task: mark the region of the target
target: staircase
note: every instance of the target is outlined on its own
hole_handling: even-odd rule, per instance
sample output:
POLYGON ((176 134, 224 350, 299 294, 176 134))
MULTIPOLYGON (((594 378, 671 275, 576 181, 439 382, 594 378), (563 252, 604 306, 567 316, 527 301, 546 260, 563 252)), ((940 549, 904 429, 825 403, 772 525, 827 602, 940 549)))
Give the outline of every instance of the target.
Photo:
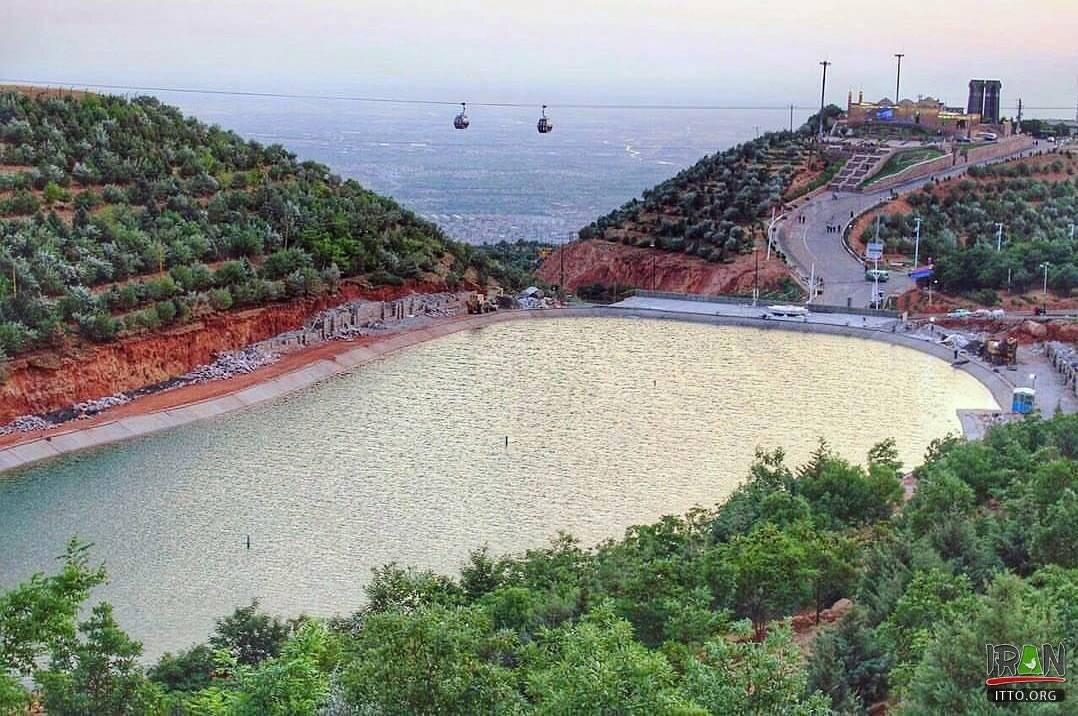
POLYGON ((869 150, 859 150, 849 159, 837 175, 830 181, 829 188, 835 191, 858 191, 860 186, 890 154, 891 150, 885 147, 879 147, 869 150))

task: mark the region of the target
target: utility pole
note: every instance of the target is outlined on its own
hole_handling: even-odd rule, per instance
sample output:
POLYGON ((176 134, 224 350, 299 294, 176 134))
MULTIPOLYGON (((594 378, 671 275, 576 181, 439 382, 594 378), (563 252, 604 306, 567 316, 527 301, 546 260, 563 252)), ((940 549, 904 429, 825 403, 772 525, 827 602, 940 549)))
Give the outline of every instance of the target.
POLYGON ((759 270, 758 251, 758 247, 754 246, 753 250, 754 254, 755 264, 754 285, 753 294, 753 306, 757 305, 759 294, 759 270))
POLYGON ((1017 125, 1015 134, 1021 134, 1021 128, 1023 108, 1023 103, 1022 98, 1018 98, 1017 125))
POLYGON ((655 292, 655 277, 656 259, 654 251, 655 251, 656 244, 653 239, 650 244, 650 248, 652 249, 652 253, 651 260, 652 258, 651 275, 651 290, 655 292))
POLYGON ((819 121, 819 139, 821 143, 824 135, 824 108, 826 84, 827 67, 833 63, 825 60, 819 63, 822 67, 822 75, 821 98, 819 121))
POLYGON ((792 103, 789 108, 789 130, 792 134, 794 127, 793 128, 794 119, 794 106, 792 103))
POLYGON ((997 231, 997 253, 1001 252, 1002 240, 1004 223, 996 223, 997 231))
POLYGON ((1044 272, 1043 287, 1043 300, 1046 308, 1047 296, 1047 289, 1048 273, 1049 263, 1045 261, 1042 266, 1044 272))
POLYGON ((919 248, 920 232, 922 221, 921 217, 915 217, 916 226, 915 227, 915 246, 914 269, 917 269, 919 258, 919 248))
POLYGON ((560 283, 559 287, 561 292, 561 299, 564 304, 566 299, 565 278, 565 261, 564 261, 567 242, 562 244, 560 252, 560 277, 559 281, 560 283))
POLYGON ((894 100, 896 108, 900 100, 900 88, 901 68, 902 58, 904 57, 904 53, 894 53, 897 60, 896 92, 894 100))

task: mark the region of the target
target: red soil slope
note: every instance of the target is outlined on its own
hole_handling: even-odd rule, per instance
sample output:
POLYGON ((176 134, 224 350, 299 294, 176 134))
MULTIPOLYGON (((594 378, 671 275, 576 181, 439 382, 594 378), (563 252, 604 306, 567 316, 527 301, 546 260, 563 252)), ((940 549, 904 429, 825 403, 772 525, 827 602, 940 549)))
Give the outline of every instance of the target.
MULTIPOLYGON (((560 284, 563 251, 566 287, 571 291, 590 284, 615 285, 651 289, 653 285, 656 290, 706 294, 751 293, 754 281, 755 265, 753 255, 739 256, 732 264, 712 263, 701 258, 646 248, 639 248, 597 239, 569 243, 558 249, 546 260, 537 273, 543 280, 553 284, 560 284)), ((760 253, 759 278, 761 290, 777 288, 781 279, 790 275, 782 262, 773 254, 769 262, 760 253)))
POLYGON ((311 314, 354 298, 389 299, 412 292, 446 291, 444 284, 410 284, 394 289, 366 289, 346 283, 339 294, 313 299, 307 299, 236 312, 214 314, 203 319, 155 334, 131 337, 100 345, 78 344, 58 353, 54 351, 30 354, 10 362, 8 377, 0 388, 0 425, 22 415, 52 411, 79 402, 133 389, 181 375, 200 365, 212 362, 218 353, 234 350, 301 326, 311 314))

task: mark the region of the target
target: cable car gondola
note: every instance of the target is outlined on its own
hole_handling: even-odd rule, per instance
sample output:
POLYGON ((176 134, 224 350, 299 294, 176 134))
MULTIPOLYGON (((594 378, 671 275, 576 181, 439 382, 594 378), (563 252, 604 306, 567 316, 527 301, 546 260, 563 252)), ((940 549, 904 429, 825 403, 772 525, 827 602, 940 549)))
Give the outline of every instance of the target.
POLYGON ((466 113, 466 103, 462 102, 462 110, 455 118, 453 124, 456 129, 461 130, 466 129, 470 126, 470 121, 466 113))
POLYGON ((543 104, 542 114, 537 123, 537 129, 540 134, 544 134, 552 132, 554 125, 546 116, 546 110, 547 106, 543 104))

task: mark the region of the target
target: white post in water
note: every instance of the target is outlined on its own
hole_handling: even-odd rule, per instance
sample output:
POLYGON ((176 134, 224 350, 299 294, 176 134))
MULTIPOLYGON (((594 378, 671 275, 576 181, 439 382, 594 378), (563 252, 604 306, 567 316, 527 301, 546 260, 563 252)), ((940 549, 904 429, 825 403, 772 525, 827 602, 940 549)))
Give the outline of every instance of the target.
POLYGON ((915 245, 914 268, 916 269, 919 264, 919 248, 920 232, 922 221, 921 217, 915 217, 916 226, 915 229, 915 245))

